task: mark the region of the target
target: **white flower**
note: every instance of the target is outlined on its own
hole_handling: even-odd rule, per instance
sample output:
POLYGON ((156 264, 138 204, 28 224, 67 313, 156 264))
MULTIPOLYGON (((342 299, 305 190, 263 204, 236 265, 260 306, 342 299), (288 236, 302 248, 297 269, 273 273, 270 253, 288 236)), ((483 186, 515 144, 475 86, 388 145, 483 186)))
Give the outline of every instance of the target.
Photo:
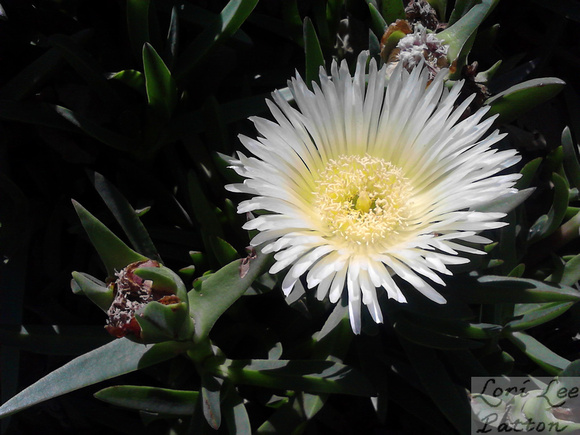
POLYGON ((489 243, 479 232, 504 226, 499 220, 505 214, 476 212, 473 208, 505 194, 516 192, 513 186, 519 175, 494 175, 520 160, 515 151, 498 151, 491 147, 504 136, 495 131, 482 140, 494 117, 483 120, 487 107, 459 122, 472 97, 454 108, 462 83, 456 83, 450 91, 444 88, 444 70, 428 85, 428 72, 420 66, 410 73, 398 66, 386 87, 384 68, 378 71, 375 61, 371 60, 366 85, 365 70, 368 52, 359 56, 354 77, 350 75, 347 65, 333 62, 330 77, 321 69, 320 86, 313 84, 313 93, 299 76, 288 83, 298 108, 294 108, 277 92, 273 93, 274 102, 266 101, 276 122, 260 118, 251 118, 261 136, 256 139, 240 136, 241 141, 254 157, 240 153, 231 167, 245 179, 243 183, 225 186, 229 191, 253 195, 239 204, 238 213, 257 211, 263 212, 243 226, 246 230, 259 230, 251 243, 266 253, 275 252, 275 263, 269 272, 275 274, 290 266, 281 285, 287 296, 303 275, 309 289, 317 287, 316 296, 321 300, 327 297, 335 304, 347 292, 351 327, 356 334, 361 330, 361 303, 366 305, 375 323, 383 320, 377 296, 377 291, 386 291, 388 296, 400 302, 407 302, 398 284, 401 278, 434 302, 447 302, 428 282, 445 285, 439 274, 452 275, 446 266, 469 262, 458 253, 483 253, 460 242, 489 243))

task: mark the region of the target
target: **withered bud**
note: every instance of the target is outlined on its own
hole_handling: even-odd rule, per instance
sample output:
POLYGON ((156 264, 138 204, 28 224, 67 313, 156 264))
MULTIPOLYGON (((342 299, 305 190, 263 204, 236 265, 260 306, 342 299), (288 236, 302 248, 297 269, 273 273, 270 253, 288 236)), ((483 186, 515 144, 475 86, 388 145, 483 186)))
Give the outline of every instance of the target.
POLYGON ((143 261, 132 263, 120 271, 115 273, 117 279, 113 282, 109 283, 109 287, 113 289, 114 299, 107 313, 109 318, 105 327, 110 334, 118 338, 131 335, 138 339, 141 338, 141 327, 136 319, 136 314, 142 311, 147 304, 153 301, 156 301, 164 305, 169 305, 181 302, 178 296, 165 289, 160 290, 153 287, 153 281, 143 279, 134 273, 135 269, 145 267, 152 267, 159 268, 160 264, 156 261, 152 260, 143 261))
POLYGON ((421 24, 426 28, 433 31, 437 30, 440 26, 436 11, 426 0, 410 0, 405 10, 406 17, 409 22, 414 25, 417 24, 421 24))
POLYGON ((395 48, 399 40, 406 35, 412 33, 413 31, 411 26, 407 20, 399 19, 389 25, 381 39, 380 45, 381 51, 381 57, 386 64, 389 60, 398 55, 398 49, 396 50, 395 48))

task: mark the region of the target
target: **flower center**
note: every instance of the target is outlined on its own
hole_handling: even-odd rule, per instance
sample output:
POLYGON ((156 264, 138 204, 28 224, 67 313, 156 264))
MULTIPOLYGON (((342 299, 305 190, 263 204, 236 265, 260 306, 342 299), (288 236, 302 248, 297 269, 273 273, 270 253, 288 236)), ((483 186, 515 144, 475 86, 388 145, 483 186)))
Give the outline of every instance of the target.
POLYGON ((406 228, 411 206, 411 187, 407 179, 403 177, 402 169, 385 160, 369 156, 341 155, 335 160, 330 160, 325 169, 320 172, 315 193, 315 207, 323 223, 334 235, 359 244, 369 244, 383 240, 390 235, 397 234, 399 230, 406 228))

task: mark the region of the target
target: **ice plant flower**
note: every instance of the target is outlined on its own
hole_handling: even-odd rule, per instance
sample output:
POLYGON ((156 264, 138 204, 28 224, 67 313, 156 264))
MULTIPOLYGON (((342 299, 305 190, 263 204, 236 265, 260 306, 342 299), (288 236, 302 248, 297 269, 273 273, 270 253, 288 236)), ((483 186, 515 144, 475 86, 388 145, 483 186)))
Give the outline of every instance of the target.
POLYGON ((298 108, 293 107, 276 91, 267 103, 275 121, 258 118, 252 120, 261 136, 256 139, 240 136, 240 140, 254 158, 240 153, 231 166, 245 181, 225 186, 229 191, 252 195, 239 204, 238 213, 260 212, 244 225, 244 229, 260 231, 250 243, 265 252, 275 252, 275 263, 269 271, 274 274, 289 267, 281 286, 287 296, 302 276, 309 290, 317 287, 316 296, 337 303, 343 294, 347 295, 351 327, 356 334, 361 332, 361 305, 366 306, 375 322, 383 322, 377 291, 386 291, 388 296, 402 303, 406 302, 400 283, 405 281, 428 298, 440 304, 447 301, 432 287, 432 283, 445 285, 439 274, 451 275, 447 266, 469 262, 459 253, 483 253, 462 243, 490 243, 478 232, 501 227, 504 213, 478 212, 475 207, 505 194, 513 193, 518 174, 496 175, 519 160, 514 150, 500 151, 491 147, 504 136, 496 131, 483 138, 495 118, 482 119, 489 108, 483 108, 465 119, 460 120, 472 97, 455 106, 462 83, 457 83, 448 91, 444 86, 445 70, 438 74, 429 85, 429 72, 421 64, 410 73, 399 65, 387 83, 384 68, 379 71, 374 60, 370 62, 367 81, 364 73, 369 53, 361 53, 353 78, 345 64, 332 63, 330 77, 321 69, 320 86, 313 82, 311 92, 299 75, 288 83, 298 108))

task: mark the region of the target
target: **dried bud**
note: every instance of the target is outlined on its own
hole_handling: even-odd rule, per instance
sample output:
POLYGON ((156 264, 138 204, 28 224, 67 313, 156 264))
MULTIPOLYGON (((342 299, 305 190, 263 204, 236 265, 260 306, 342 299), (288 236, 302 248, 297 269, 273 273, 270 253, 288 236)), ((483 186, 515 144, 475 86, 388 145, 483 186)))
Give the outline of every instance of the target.
POLYGON ((448 46, 438 39, 435 34, 427 31, 421 24, 415 26, 413 33, 409 33, 398 41, 396 48, 389 53, 387 72, 392 71, 398 62, 402 62, 404 67, 410 71, 423 61, 430 74, 431 79, 435 77, 440 69, 448 67, 449 63, 447 58, 448 46))
POLYGON ((126 337, 142 342, 153 342, 189 339, 193 331, 193 324, 189 315, 187 295, 183 284, 177 275, 154 260, 148 260, 133 263, 116 273, 117 279, 108 285, 113 291, 114 299, 107 312, 108 320, 106 328, 109 333, 117 338, 126 337))

